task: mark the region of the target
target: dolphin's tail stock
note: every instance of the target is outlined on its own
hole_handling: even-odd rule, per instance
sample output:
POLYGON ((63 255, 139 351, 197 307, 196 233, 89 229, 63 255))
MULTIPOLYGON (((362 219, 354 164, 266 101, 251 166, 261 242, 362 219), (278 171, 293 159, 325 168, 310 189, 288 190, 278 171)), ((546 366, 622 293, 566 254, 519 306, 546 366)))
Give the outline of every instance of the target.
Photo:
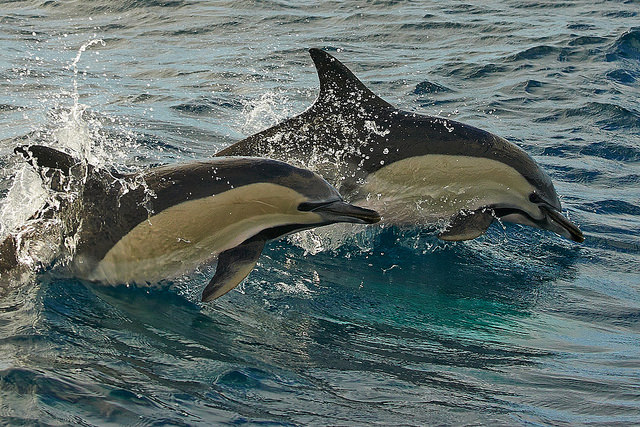
POLYGON ((2 243, 0 243, 0 278, 4 278, 11 270, 15 269, 18 265, 17 251, 15 239, 13 235, 8 235, 2 243))
POLYGON ((24 158, 26 162, 34 168, 46 187, 53 191, 43 200, 41 205, 32 207, 32 214, 21 224, 16 225, 4 238, 0 244, 0 285, 5 286, 16 281, 21 281, 20 277, 26 272, 35 272, 42 266, 46 266, 58 259, 63 251, 65 236, 74 233, 78 225, 74 215, 67 215, 68 208, 72 207, 74 198, 65 196, 70 191, 82 189, 75 184, 84 184, 92 167, 68 154, 52 148, 40 145, 23 145, 15 148, 14 152, 24 158))
POLYGON ((29 164, 33 166, 46 184, 55 191, 60 191, 66 188, 70 184, 69 179, 73 177, 85 179, 87 173, 92 169, 89 164, 61 151, 46 146, 38 145, 25 145, 14 148, 14 152, 22 156, 29 164))

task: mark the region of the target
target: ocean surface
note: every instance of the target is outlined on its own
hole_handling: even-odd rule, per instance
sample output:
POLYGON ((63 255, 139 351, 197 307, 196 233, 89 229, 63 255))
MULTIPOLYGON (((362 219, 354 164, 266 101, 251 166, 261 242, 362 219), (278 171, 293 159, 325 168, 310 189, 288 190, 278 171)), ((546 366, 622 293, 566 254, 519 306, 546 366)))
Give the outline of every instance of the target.
POLYGON ((200 304, 199 295, 216 266, 205 266, 193 274, 148 288, 100 286, 57 275, 57 258, 44 244, 25 259, 30 275, 19 283, 5 283, 0 303, 0 424, 155 425, 371 425, 482 424, 501 425, 640 424, 640 1, 329 1, 255 1, 119 0, 73 1, 33 0, 0 3, 0 238, 25 225, 45 196, 36 175, 12 153, 23 141, 40 141, 124 172, 161 164, 207 159, 219 149, 304 110, 314 102, 319 84, 307 48, 322 47, 348 65, 375 93, 402 109, 453 118, 512 140, 536 159, 553 179, 566 213, 585 233, 586 241, 579 245, 547 232, 514 225, 494 224, 487 235, 470 242, 445 243, 423 228, 361 227, 346 236, 339 227, 298 234, 269 243, 256 269, 239 288, 211 304, 200 304))

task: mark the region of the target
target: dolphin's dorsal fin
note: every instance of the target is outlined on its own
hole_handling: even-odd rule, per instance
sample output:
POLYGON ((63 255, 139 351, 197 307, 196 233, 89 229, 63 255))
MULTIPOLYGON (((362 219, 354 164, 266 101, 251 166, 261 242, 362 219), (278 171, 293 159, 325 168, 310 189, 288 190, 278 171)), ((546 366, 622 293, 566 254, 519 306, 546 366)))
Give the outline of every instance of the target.
POLYGON ((234 288, 248 276, 255 266, 260 256, 266 242, 264 238, 252 238, 244 242, 237 246, 224 251, 218 256, 218 263, 214 276, 204 290, 202 296, 202 301, 205 302, 213 300, 225 294, 234 288))
POLYGON ((315 104, 327 104, 332 105, 345 106, 366 104, 375 106, 379 108, 394 108, 393 106, 376 95, 361 82, 347 67, 334 57, 321 49, 315 48, 311 48, 309 52, 315 65, 318 75, 320 83, 320 93, 315 104))

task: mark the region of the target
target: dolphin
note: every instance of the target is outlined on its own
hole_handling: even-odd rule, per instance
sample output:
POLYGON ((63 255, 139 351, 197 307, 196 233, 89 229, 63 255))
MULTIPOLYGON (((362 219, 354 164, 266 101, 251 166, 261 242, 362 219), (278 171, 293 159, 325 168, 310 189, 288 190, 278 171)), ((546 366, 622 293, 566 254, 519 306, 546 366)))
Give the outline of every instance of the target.
POLYGON ((449 119, 424 115, 400 110, 374 94, 342 63, 323 50, 313 48, 309 51, 316 68, 320 83, 320 92, 312 106, 302 113, 223 149, 216 156, 265 156, 302 165, 320 173, 337 187, 346 200, 373 208, 380 212, 384 222, 395 224, 436 223, 443 220, 449 223, 437 237, 451 241, 474 239, 483 234, 496 219, 548 230, 579 243, 585 239, 579 228, 562 215, 560 201, 550 178, 527 153, 509 141, 483 130, 449 119))
MULTIPOLYGON (((254 268, 267 241, 305 229, 340 222, 368 224, 380 221, 377 212, 345 203, 335 188, 317 174, 276 160, 253 158, 218 158, 207 161, 157 167, 133 174, 120 174, 89 165, 65 153, 43 146, 19 146, 15 151, 26 158, 58 197, 42 209, 38 216, 45 217, 55 211, 66 210, 66 218, 62 222, 72 239, 73 255, 69 267, 74 277, 111 284, 137 284, 154 283, 166 278, 176 277, 216 258, 218 262, 214 276, 203 291, 202 300, 209 301, 220 297, 238 285, 254 268)), ((17 265, 18 239, 10 235, 0 246, 0 268, 8 269, 17 265)))

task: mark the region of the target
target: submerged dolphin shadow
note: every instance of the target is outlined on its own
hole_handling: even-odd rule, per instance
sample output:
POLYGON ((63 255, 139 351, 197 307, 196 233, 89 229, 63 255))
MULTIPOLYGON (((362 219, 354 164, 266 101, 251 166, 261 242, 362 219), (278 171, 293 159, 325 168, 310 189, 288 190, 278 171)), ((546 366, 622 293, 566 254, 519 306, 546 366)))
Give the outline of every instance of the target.
POLYGON ((378 210, 387 224, 422 224, 445 220, 449 226, 438 235, 442 240, 467 240, 483 235, 496 218, 548 230, 580 243, 584 238, 580 229, 561 214, 561 205, 550 178, 527 153, 507 140, 477 128, 447 119, 422 115, 397 109, 373 93, 342 63, 326 52, 314 48, 309 51, 316 67, 320 83, 320 92, 314 104, 304 112, 221 150, 216 156, 265 156, 304 165, 318 172, 337 186, 346 200, 378 210))
MULTIPOLYGON (((527 245, 525 241, 533 236, 535 230, 523 230, 523 236, 506 238, 505 232, 499 229, 490 229, 485 239, 463 243, 438 241, 429 231, 419 227, 387 227, 363 230, 364 237, 351 236, 334 249, 325 250, 310 257, 304 257, 305 248, 282 241, 276 242, 267 248, 261 269, 250 283, 259 282, 261 275, 287 272, 291 268, 289 275, 299 278, 314 294, 350 292, 358 293, 360 288, 366 290, 362 297, 374 294, 379 298, 387 298, 399 304, 422 305, 426 311, 434 304, 433 295, 482 301, 491 301, 510 310, 515 307, 528 311, 534 307, 539 297, 544 297, 546 289, 553 293, 549 285, 559 280, 571 281, 577 274, 574 265, 580 254, 580 248, 548 236, 542 236, 537 245, 527 245), (347 273, 343 267, 345 263, 350 265, 347 273)), ((279 291, 273 287, 262 290, 273 298, 291 296, 296 299, 296 292, 286 286, 279 291)))

